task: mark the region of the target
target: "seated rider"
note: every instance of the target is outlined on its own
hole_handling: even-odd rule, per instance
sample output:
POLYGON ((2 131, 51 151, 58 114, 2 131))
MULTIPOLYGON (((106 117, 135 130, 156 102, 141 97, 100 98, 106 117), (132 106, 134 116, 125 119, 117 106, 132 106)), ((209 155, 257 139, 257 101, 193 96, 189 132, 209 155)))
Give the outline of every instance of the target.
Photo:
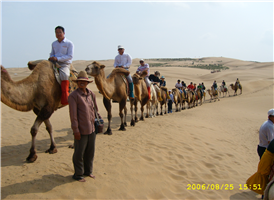
MULTIPOLYGON (((115 58, 114 64, 114 68, 123 68, 129 71, 130 66, 132 63, 132 59, 130 55, 126 53, 124 53, 125 50, 123 46, 121 45, 119 45, 118 48, 118 54, 115 58)), ((130 94, 129 95, 130 99, 134 99, 133 87, 133 83, 131 75, 130 74, 125 78, 127 78, 129 85, 130 94)))
POLYGON ((183 93, 184 92, 186 98, 186 91, 185 90, 187 86, 186 85, 184 81, 181 82, 182 88, 183 93))
POLYGON ((152 74, 148 77, 149 79, 153 84, 157 93, 158 99, 159 101, 163 101, 163 98, 162 100, 161 96, 160 87, 159 89, 158 84, 160 84, 161 80, 159 79, 160 73, 159 71, 155 71, 154 74, 152 74))
POLYGON ((217 88, 218 90, 217 86, 218 88, 216 80, 214 80, 213 85, 212 85, 216 93, 217 92, 217 88))
POLYGON ((192 82, 189 83, 191 84, 187 86, 187 89, 193 93, 194 95, 194 90, 193 92, 194 86, 192 82))
POLYGON ((150 83, 148 76, 149 77, 150 70, 149 69, 149 64, 145 63, 143 59, 142 59, 138 62, 140 62, 140 65, 137 70, 136 73, 140 74, 142 71, 147 71, 147 74, 145 78, 144 79, 145 82, 147 87, 149 99, 151 98, 150 85, 151 81, 150 83))
POLYGON ((175 85, 175 87, 179 89, 180 93, 182 93, 182 85, 180 80, 179 79, 175 85))
MULTIPOLYGON (((166 88, 166 84, 165 77, 163 76, 161 76, 160 85, 160 87, 162 87, 166 88)), ((167 98, 170 99, 171 97, 170 98, 168 91, 167 93, 167 98)))
POLYGON ((203 87, 201 83, 199 83, 199 86, 198 84, 197 89, 199 89, 201 94, 201 97, 203 97, 203 87))
POLYGON ((166 86, 166 84, 165 77, 163 76, 161 76, 160 81, 160 86, 166 86))
POLYGON ((238 88, 240 88, 241 90, 240 82, 238 78, 237 78, 235 83, 235 87, 237 84, 238 88))
POLYGON ((203 82, 202 81, 202 85, 203 93, 205 91, 206 87, 205 87, 203 82))

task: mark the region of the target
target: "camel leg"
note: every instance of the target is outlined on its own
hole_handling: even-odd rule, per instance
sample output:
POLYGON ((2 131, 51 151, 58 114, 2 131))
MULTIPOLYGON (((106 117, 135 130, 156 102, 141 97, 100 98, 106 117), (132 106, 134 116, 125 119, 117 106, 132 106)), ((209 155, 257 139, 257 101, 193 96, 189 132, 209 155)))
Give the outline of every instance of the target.
POLYGON ((160 115, 163 115, 162 108, 163 110, 163 104, 159 104, 162 106, 160 107, 161 111, 160 115))
POLYGON ((135 121, 133 115, 133 107, 135 103, 134 100, 133 103, 132 101, 130 105, 131 115, 131 126, 135 126, 135 121))
POLYGON ((144 105, 141 105, 141 115, 140 120, 144 121, 144 105))
POLYGON ((127 127, 127 123, 126 119, 127 113, 127 107, 125 105, 124 110, 124 126, 127 127))
POLYGON ((44 122, 46 126, 46 129, 48 132, 50 136, 51 144, 49 149, 44 152, 46 153, 51 153, 49 154, 57 153, 57 150, 53 135, 52 134, 52 126, 49 120, 50 119, 45 120, 44 122))
POLYGON ((146 105, 147 111, 145 118, 148 118, 150 113, 150 102, 146 105))
POLYGON ((164 114, 167 114, 167 103, 165 103, 165 110, 164 114))
POLYGON ((135 104, 135 122, 136 122, 140 121, 138 119, 137 113, 138 107, 138 101, 136 101, 135 104))
POLYGON ((159 114, 158 109, 158 101, 156 104, 156 116, 160 115, 159 114))
POLYGON ((104 97, 103 100, 104 105, 108 113, 108 128, 107 130, 104 134, 112 135, 112 131, 110 127, 110 123, 112 118, 111 109, 111 104, 110 100, 109 100, 104 97))
POLYGON ((40 112, 38 109, 35 109, 33 110, 37 117, 32 127, 30 132, 32 136, 32 145, 30 149, 30 153, 28 157, 25 159, 29 162, 34 162, 37 158, 35 146, 35 139, 39 128, 42 122, 49 119, 53 112, 49 105, 42 108, 40 112))
POLYGON ((119 130, 121 130, 125 131, 126 130, 123 122, 123 113, 124 107, 126 110, 126 100, 124 99, 120 101, 119 104, 119 115, 121 120, 121 124, 119 130))

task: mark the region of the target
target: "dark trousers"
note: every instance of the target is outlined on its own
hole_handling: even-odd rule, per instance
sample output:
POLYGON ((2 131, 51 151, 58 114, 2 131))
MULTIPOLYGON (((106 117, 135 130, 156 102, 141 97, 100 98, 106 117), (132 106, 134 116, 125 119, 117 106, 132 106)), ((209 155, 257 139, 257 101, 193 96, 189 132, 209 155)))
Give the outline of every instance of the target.
POLYGON ((257 150, 257 152, 261 160, 261 158, 266 149, 265 147, 262 147, 258 145, 257 150))
POLYGON ((172 103, 173 103, 170 99, 168 102, 168 111, 172 111, 172 103))
POLYGON ((93 168, 93 164, 95 149, 95 142, 96 136, 95 132, 94 132, 89 135, 81 135, 81 139, 79 140, 75 140, 74 138, 74 146, 73 163, 75 172, 73 176, 74 179, 79 180, 83 178, 83 175, 88 175, 92 174, 93 168))

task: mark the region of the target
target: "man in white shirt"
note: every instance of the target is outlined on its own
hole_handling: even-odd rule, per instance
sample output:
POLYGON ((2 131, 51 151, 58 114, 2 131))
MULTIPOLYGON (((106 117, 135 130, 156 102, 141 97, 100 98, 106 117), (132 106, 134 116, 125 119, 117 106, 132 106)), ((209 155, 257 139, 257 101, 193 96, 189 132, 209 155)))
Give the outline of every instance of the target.
POLYGON ((52 43, 52 49, 51 51, 49 60, 53 62, 57 62, 61 67, 59 69, 59 73, 61 81, 61 88, 62 92, 61 101, 62 105, 67 105, 68 103, 69 89, 69 81, 68 81, 70 74, 70 66, 72 62, 73 54, 74 50, 74 46, 72 42, 65 38, 65 31, 63 27, 62 26, 58 26, 55 28, 55 32, 57 40, 52 43))
POLYGON ((268 120, 263 123, 260 128, 259 133, 259 144, 257 150, 258 154, 260 158, 260 160, 262 156, 272 139, 274 139, 274 109, 270 109, 268 112, 268 120))
MULTIPOLYGON (((126 53, 124 53, 125 50, 123 46, 121 45, 119 45, 118 48, 118 52, 119 54, 115 57, 114 66, 116 68, 118 67, 123 68, 127 70, 129 70, 130 66, 132 63, 132 59, 130 55, 126 53)), ((133 88, 133 83, 131 75, 129 74, 127 77, 127 79, 129 83, 129 87, 130 93, 129 95, 130 99, 134 99, 133 88)))

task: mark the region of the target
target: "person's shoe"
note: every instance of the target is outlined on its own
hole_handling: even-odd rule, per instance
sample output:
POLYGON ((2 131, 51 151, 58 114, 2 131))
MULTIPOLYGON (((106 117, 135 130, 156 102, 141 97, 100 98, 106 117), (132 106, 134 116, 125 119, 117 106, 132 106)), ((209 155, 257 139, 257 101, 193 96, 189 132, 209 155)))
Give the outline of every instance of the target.
POLYGON ((157 92, 158 97, 158 101, 163 101, 163 99, 161 97, 161 93, 159 92, 157 92))

